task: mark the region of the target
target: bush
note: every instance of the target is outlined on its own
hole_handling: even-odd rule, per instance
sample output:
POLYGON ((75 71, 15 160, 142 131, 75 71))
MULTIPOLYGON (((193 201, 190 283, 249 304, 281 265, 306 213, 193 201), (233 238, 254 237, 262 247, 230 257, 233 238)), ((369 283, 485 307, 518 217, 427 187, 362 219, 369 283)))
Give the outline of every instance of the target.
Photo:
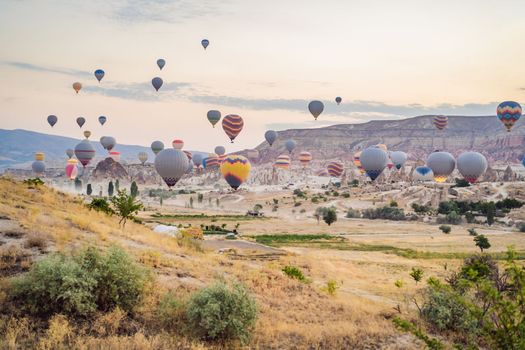
POLYGON ((334 208, 326 208, 323 213, 323 219, 327 225, 328 224, 329 226, 333 223, 337 221, 337 216, 336 209, 334 208))
POLYGON ((401 221, 406 219, 404 212, 404 210, 396 207, 385 206, 380 208, 375 208, 365 209, 362 214, 364 218, 375 220, 373 219, 384 219, 388 220, 401 221))
POLYGON ((359 218, 361 217, 361 213, 357 210, 350 208, 349 208, 346 215, 346 218, 359 218))
POLYGON ((478 281, 482 279, 486 279, 495 282, 497 282, 499 278, 499 273, 497 264, 489 255, 483 254, 477 254, 472 256, 465 259, 462 267, 459 273, 459 277, 465 280, 469 281, 474 282, 478 281))
POLYGON ((134 220, 136 215, 139 210, 143 209, 142 203, 135 198, 135 197, 131 195, 127 195, 125 190, 118 190, 117 195, 111 198, 111 201, 114 207, 114 210, 120 218, 119 225, 125 226, 127 220, 134 220))
POLYGON ((303 198, 306 199, 306 193, 300 189, 296 189, 293 191, 293 195, 299 197, 299 198, 303 198))
POLYGON ((102 212, 109 215, 115 214, 109 203, 105 198, 93 198, 91 202, 87 205, 89 209, 91 209, 102 212))
POLYGON ((240 284, 236 284, 229 286, 222 282, 218 282, 213 285, 202 289, 190 298, 186 314, 189 328, 198 338, 215 341, 223 342, 231 340, 239 340, 243 345, 248 341, 256 321, 257 313, 256 303, 253 297, 250 296, 246 288, 240 284))
POLYGON ((285 266, 282 270, 287 276, 291 278, 296 279, 302 282, 306 282, 307 280, 306 278, 300 269, 294 266, 285 266))
POLYGON ((481 234, 474 237, 474 241, 476 246, 477 246, 483 254, 484 249, 489 249, 491 246, 487 237, 486 236, 481 234))
POLYGON ((47 247, 47 243, 45 239, 42 235, 32 234, 28 236, 26 241, 24 245, 26 249, 27 248, 37 248, 43 251, 47 247))
POLYGON ((451 229, 452 229, 450 226, 446 225, 442 225, 438 227, 443 233, 447 234, 451 233, 451 229))
POLYGON ((173 293, 167 293, 161 300, 158 307, 157 312, 157 317, 161 323, 164 328, 171 331, 179 331, 184 328, 187 321, 186 317, 187 309, 187 301, 182 299, 177 298, 173 293))
POLYGON ((517 225, 520 232, 525 232, 525 222, 522 222, 517 225))
POLYGON ((398 205, 397 201, 393 200, 391 200, 389 204, 390 207, 398 207, 398 205))
POLYGON ((478 235, 477 231, 473 228, 469 228, 468 230, 467 228, 467 232, 468 232, 470 236, 476 236, 478 235))
POLYGON ((411 208, 418 214, 425 214, 431 212, 431 207, 429 206, 424 205, 420 205, 416 203, 412 203, 411 208))
POLYGON ((130 193, 132 197, 137 197, 139 193, 138 187, 135 181, 133 181, 130 187, 130 193))

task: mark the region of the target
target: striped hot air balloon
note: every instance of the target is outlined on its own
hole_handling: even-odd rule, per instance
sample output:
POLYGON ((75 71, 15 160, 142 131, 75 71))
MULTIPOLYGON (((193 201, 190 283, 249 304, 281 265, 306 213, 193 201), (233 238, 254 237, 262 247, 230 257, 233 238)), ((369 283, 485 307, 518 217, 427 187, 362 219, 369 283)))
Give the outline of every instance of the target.
POLYGON ((274 163, 272 167, 284 169, 288 169, 290 167, 290 163, 291 163, 289 155, 283 154, 279 156, 278 157, 274 163))
POLYGON ((111 158, 116 162, 120 162, 121 154, 120 152, 116 151, 110 151, 109 154, 110 158, 111 158))
POLYGON ((172 141, 172 147, 175 149, 182 150, 183 146, 184 148, 184 144, 183 140, 177 139, 176 139, 172 141))
POLYGON ((78 161, 75 159, 69 159, 67 162, 67 163, 65 170, 65 174, 68 179, 73 180, 77 177, 78 173, 78 169, 77 165, 78 161))
POLYGON ((433 116, 433 124, 438 130, 442 130, 446 128, 448 124, 448 117, 443 115, 433 116))
POLYGON ((238 115, 233 114, 229 114, 222 119, 222 125, 223 129, 233 144, 233 141, 239 134, 242 130, 244 125, 243 119, 238 115))
POLYGON ((204 162, 204 167, 209 170, 213 170, 219 168, 220 164, 219 163, 219 157, 215 154, 209 154, 208 157, 203 160, 204 162))
POLYGON ((42 152, 35 152, 34 156, 34 160, 37 161, 44 161, 45 159, 45 154, 42 152))
POLYGON ((247 180, 249 176, 251 165, 248 159, 242 156, 238 155, 230 155, 226 157, 221 165, 220 170, 223 177, 234 190, 237 190, 240 185, 247 180))
POLYGON ((516 102, 512 101, 506 101, 499 104, 497 108, 497 116, 499 120, 503 123, 506 128, 509 133, 513 126, 520 118, 522 113, 522 109, 520 105, 516 102))
POLYGON ((95 150, 88 139, 85 139, 75 146, 75 153, 76 157, 84 167, 94 158, 95 154, 95 150))
POLYGON ((360 158, 362 151, 359 151, 354 154, 354 158, 353 161, 355 166, 357 167, 361 174, 364 174, 365 172, 364 168, 362 166, 360 158))
POLYGON ((323 168, 324 169, 320 169, 315 172, 316 177, 317 176, 324 177, 328 177, 329 175, 328 171, 327 170, 323 168))
POLYGON ((304 167, 308 167, 312 159, 312 155, 311 153, 306 151, 302 151, 299 155, 299 160, 300 164, 304 167))
POLYGON ((225 154, 221 155, 220 155, 217 157, 219 165, 223 163, 222 162, 226 159, 225 158, 228 156, 225 154))
POLYGON ((188 159, 190 162, 191 163, 193 155, 192 154, 190 151, 184 151, 186 150, 182 151, 187 155, 188 159))
POLYGON ((339 177, 342 175, 344 168, 343 164, 341 162, 337 161, 332 161, 334 162, 330 162, 327 167, 327 170, 330 176, 335 177, 339 177))

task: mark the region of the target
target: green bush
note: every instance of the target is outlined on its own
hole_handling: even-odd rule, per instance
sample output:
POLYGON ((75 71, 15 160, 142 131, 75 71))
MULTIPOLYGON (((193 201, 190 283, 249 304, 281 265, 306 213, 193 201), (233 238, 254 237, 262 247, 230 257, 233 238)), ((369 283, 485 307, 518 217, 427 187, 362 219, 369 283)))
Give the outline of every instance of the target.
POLYGON ((476 236, 478 235, 477 231, 473 228, 469 228, 468 230, 467 228, 467 232, 468 232, 470 236, 476 236))
POLYGON ((350 208, 349 208, 346 214, 346 218, 359 218, 361 217, 361 213, 357 210, 350 208))
POLYGON ((417 203, 412 203, 411 208, 418 214, 425 214, 431 212, 431 207, 426 205, 420 205, 417 203))
POLYGON ((285 266, 282 270, 287 276, 291 278, 296 279, 302 282, 306 282, 307 280, 306 278, 300 269, 294 266, 285 266))
POLYGON ((157 309, 157 317, 163 327, 168 330, 173 331, 178 331, 185 330, 187 319, 186 315, 187 311, 187 300, 181 299, 176 297, 173 293, 169 292, 162 298, 157 309))
POLYGON ((93 198, 91 202, 87 205, 89 209, 91 209, 105 213, 109 215, 115 214, 114 213, 114 211, 110 206, 109 202, 104 198, 93 198))
POLYGON ((520 232, 525 232, 525 222, 522 222, 517 225, 520 232))
POLYGON ((443 233, 447 234, 451 233, 452 228, 450 226, 446 225, 440 225, 439 228, 443 233))
POLYGON ((245 287, 240 284, 236 284, 229 286, 222 282, 218 282, 210 286, 202 289, 191 297, 188 304, 186 316, 188 322, 188 326, 192 333, 199 338, 207 340, 222 342, 237 340, 244 344, 248 341, 256 321, 257 313, 257 309, 255 299, 250 295, 245 287))
POLYGON ((384 219, 388 220, 401 221, 406 219, 404 212, 404 210, 396 207, 384 206, 385 207, 365 209, 362 213, 364 218, 375 220, 373 219, 384 219))

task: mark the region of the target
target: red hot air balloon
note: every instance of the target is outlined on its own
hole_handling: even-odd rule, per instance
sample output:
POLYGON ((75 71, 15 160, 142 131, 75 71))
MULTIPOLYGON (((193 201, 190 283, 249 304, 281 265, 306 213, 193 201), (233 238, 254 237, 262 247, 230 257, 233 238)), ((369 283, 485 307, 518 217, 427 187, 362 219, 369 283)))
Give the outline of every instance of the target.
POLYGON ((238 115, 232 114, 228 114, 230 115, 225 116, 222 121, 222 125, 223 129, 231 141, 232 144, 234 142, 233 141, 239 134, 242 130, 244 125, 243 119, 238 115))
POLYGON ((332 161, 334 162, 330 162, 327 167, 328 173, 333 177, 338 177, 342 175, 344 168, 343 164, 341 162, 337 161, 332 161))

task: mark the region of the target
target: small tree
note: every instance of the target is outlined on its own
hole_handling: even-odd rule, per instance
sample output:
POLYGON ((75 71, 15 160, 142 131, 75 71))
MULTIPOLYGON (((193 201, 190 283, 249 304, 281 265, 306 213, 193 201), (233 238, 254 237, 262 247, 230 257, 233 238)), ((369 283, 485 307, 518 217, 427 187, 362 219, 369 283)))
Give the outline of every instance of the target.
POLYGON ((204 197, 202 193, 199 193, 197 196, 198 203, 202 203, 203 201, 203 197, 204 197))
POLYGON ((323 219, 327 225, 328 224, 329 226, 333 223, 337 221, 337 216, 336 209, 334 208, 326 208, 326 209, 323 214, 323 219))
POLYGON ((487 223, 490 227, 495 221, 496 207, 494 203, 492 202, 491 202, 487 204, 486 213, 487 223))
POLYGON ((163 206, 163 196, 161 195, 159 200, 160 204, 160 206, 163 206))
POLYGON ((92 193, 92 186, 93 185, 89 184, 87 186, 86 192, 89 197, 92 193))
POLYGON ((422 280, 423 276, 424 273, 422 269, 413 267, 411 273, 410 271, 410 276, 413 278, 417 285, 417 283, 418 283, 422 280))
POLYGON ((116 179, 115 184, 115 190, 119 191, 120 190, 120 186, 119 179, 116 179))
POLYGON ((467 230, 470 236, 476 236, 478 235, 477 231, 473 228, 471 228, 467 229, 467 230))
POLYGON ((133 181, 130 188, 130 192, 131 196, 136 197, 137 197, 139 193, 138 188, 138 187, 135 181, 133 181))
POLYGON ((114 190, 114 185, 112 181, 110 181, 108 185, 108 196, 113 196, 114 190))
POLYGON ((475 244, 480 250, 483 253, 484 250, 490 248, 491 246, 488 239, 485 235, 481 234, 474 237, 474 240, 475 244))
POLYGON ((439 228, 443 233, 448 234, 451 232, 451 227, 447 225, 443 225, 439 226, 439 228))
POLYGON ((114 207, 115 213, 121 218, 118 225, 122 224, 123 228, 128 219, 132 220, 135 219, 135 215, 143 208, 143 204, 134 197, 130 195, 127 195, 125 190, 118 190, 117 195, 111 198, 111 201, 114 207))
POLYGON ((216 206, 219 207, 220 205, 220 201, 218 197, 216 200, 216 206))

